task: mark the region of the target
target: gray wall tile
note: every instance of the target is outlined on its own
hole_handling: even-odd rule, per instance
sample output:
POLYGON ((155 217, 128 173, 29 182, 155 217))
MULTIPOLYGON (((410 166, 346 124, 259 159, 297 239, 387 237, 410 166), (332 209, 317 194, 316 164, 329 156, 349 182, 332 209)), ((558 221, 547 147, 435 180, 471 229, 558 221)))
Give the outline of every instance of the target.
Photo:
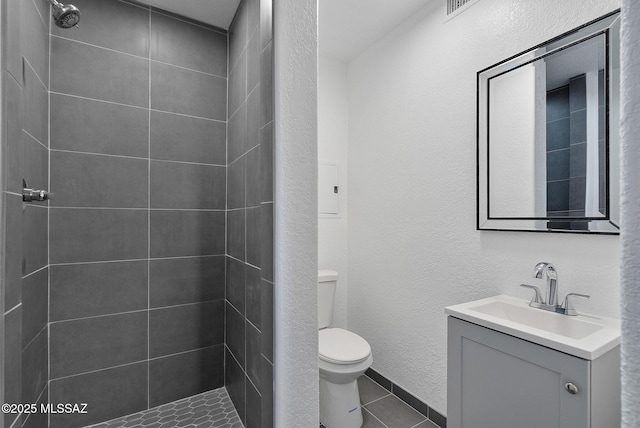
POLYGON ((23 245, 22 228, 22 200, 20 196, 5 193, 3 196, 5 203, 5 223, 6 225, 4 243, 5 265, 4 276, 5 298, 5 306, 3 312, 12 309, 21 302, 23 245))
POLYGON ((266 202, 273 201, 273 128, 272 123, 270 123, 261 129, 260 151, 261 163, 261 202, 266 202))
POLYGON ((149 61, 145 59, 69 40, 53 36, 51 40, 51 91, 142 107, 147 107, 149 103, 149 61))
MULTIPOLYGON (((35 189, 48 189, 49 185, 49 150, 28 134, 23 132, 22 134, 23 156, 24 161, 21 178, 25 178, 28 187, 35 189)), ((20 193, 23 191, 20 189, 20 193)))
POLYGON ((224 209, 226 200, 226 168, 222 166, 217 166, 159 161, 151 161, 150 203, 152 208, 199 209, 224 209))
POLYGON ((233 115, 246 98, 247 93, 246 89, 247 75, 247 66, 246 51, 243 51, 234 67, 231 69, 229 77, 229 90, 228 111, 230 115, 233 115))
POLYGON ((51 229, 50 234, 50 260, 51 264, 113 260, 126 260, 146 258, 148 253, 147 234, 147 214, 146 210, 90 209, 68 209, 58 208, 51 209, 50 216, 51 229))
POLYGON ((227 209, 244 208, 245 206, 245 157, 242 157, 229 165, 227 169, 227 209))
POLYGON ((567 148, 569 147, 569 133, 570 129, 569 124, 569 117, 564 119, 560 119, 556 121, 547 123, 546 130, 546 150, 549 151, 567 148))
POLYGON ((183 21, 159 13, 151 12, 151 59, 225 77, 227 70, 227 38, 225 34, 183 21))
POLYGON ((263 50, 271 41, 273 37, 273 29, 272 27, 273 15, 272 11, 273 7, 273 0, 259 0, 260 4, 260 39, 261 41, 260 46, 263 50))
POLYGON ((225 256, 208 256, 200 257, 150 260, 149 300, 152 308, 224 299, 225 293, 225 256))
POLYGON ((261 93, 259 87, 256 87, 248 96, 246 103, 247 105, 247 136, 245 142, 245 151, 248 151, 259 144, 260 140, 260 131, 261 123, 260 125, 261 106, 260 99, 261 93))
POLYGON ((568 86, 564 86, 547 93, 547 122, 549 122, 569 117, 569 90, 568 86))
POLYGON ((78 27, 71 30, 63 29, 53 25, 51 30, 52 34, 119 51, 143 57, 148 57, 149 33, 149 10, 125 2, 108 0, 75 0, 73 4, 81 10, 81 22, 78 27))
POLYGON ((22 352, 22 403, 35 403, 40 394, 47 384, 48 378, 48 364, 47 343, 48 337, 46 331, 42 331, 36 337, 22 352))
POLYGON ((46 88, 36 75, 34 71, 28 63, 24 63, 24 68, 24 104, 23 129, 35 138, 46 147, 48 147, 48 93, 46 88))
POLYGON ((261 252, 260 257, 260 263, 262 278, 273 281, 273 232, 273 203, 266 203, 261 205, 260 210, 260 221, 259 236, 261 252))
POLYGON ((227 236, 227 253, 237 259, 244 261, 245 259, 245 209, 238 209, 240 210, 227 211, 227 228, 226 232, 227 236))
POLYGON ((262 389, 260 372, 261 368, 261 332, 253 326, 250 322, 246 322, 246 371, 247 375, 258 388, 262 389))
POLYGON ((256 207, 260 205, 261 199, 261 189, 262 183, 260 147, 255 147, 245 155, 245 187, 246 185, 245 195, 246 199, 245 204, 248 207, 256 207))
POLYGON ((228 346, 225 350, 225 386, 235 408, 244 424, 245 419, 246 403, 245 394, 245 375, 242 368, 229 351, 228 346))
POLYGON ((262 343, 262 353, 271 361, 273 361, 274 339, 274 331, 273 327, 274 317, 273 315, 274 311, 274 287, 272 283, 263 280, 261 286, 261 321, 262 343))
POLYGON ((228 162, 231 163, 238 159, 241 155, 245 153, 245 141, 247 137, 247 116, 246 103, 243 103, 240 107, 231 117, 228 122, 228 162))
MULTIPOLYGON (((48 413, 44 412, 31 413, 33 414, 28 415, 24 423, 23 428, 48 428, 48 413)), ((38 409, 41 409, 41 405, 44 404, 49 403, 48 394, 48 388, 45 387, 40 397, 36 403, 38 409)))
POLYGON ((261 428, 273 428, 273 422, 273 365, 262 356, 262 363, 261 376, 263 376, 262 383, 265 387, 260 391, 261 395, 261 413, 262 419, 261 428))
POLYGON ((260 97, 261 109, 261 125, 263 126, 273 120, 274 87, 273 84, 273 43, 269 43, 265 49, 261 53, 260 67, 261 71, 260 87, 261 93, 260 97))
POLYGON ((62 207, 75 207, 140 208, 147 207, 148 201, 147 195, 148 189, 148 161, 144 159, 88 154, 52 151, 50 156, 51 168, 51 190, 55 195, 51 202, 51 206, 62 207))
POLYGON ((148 120, 149 112, 145 109, 57 94, 51 94, 51 148, 55 149, 127 156, 148 157, 148 120))
POLYGON ((51 265, 50 270, 50 321, 56 321, 147 309, 148 261, 138 261, 98 263, 63 265, 51 265))
POLYGON ((248 208, 246 211, 246 262, 255 266, 262 266, 261 256, 263 243, 266 238, 267 232, 262 230, 263 226, 261 219, 261 207, 254 208, 248 208))
POLYGON ((18 83, 10 74, 4 71, 3 78, 3 82, 5 94, 3 101, 4 103, 4 116, 3 123, 6 141, 3 156, 3 162, 5 181, 3 190, 11 191, 16 193, 20 193, 22 188, 23 168, 24 167, 22 143, 25 137, 22 130, 24 110, 23 93, 22 87, 18 83))
MULTIPOLYGON (((22 334, 22 306, 20 306, 4 316, 5 331, 4 348, 4 401, 7 403, 18 403, 22 402, 22 334)), ((5 426, 9 426, 15 418, 16 414, 3 414, 5 426)))
POLYGON ((50 356, 51 378, 53 379, 135 362, 147 359, 147 329, 148 317, 146 311, 138 312, 65 321, 52 323, 50 327, 50 356))
POLYGON ((226 120, 226 98, 227 84, 225 78, 210 75, 177 67, 170 65, 151 62, 151 105, 152 109, 212 119, 226 120))
POLYGON ((555 180, 569 179, 570 153, 570 149, 563 149, 551 152, 547 152, 546 161, 547 181, 555 180))
POLYGON ((225 326, 226 332, 225 334, 227 346, 243 369, 245 365, 245 319, 242 314, 237 311, 233 306, 227 303, 226 308, 226 319, 225 326))
POLYGON ((229 30, 228 37, 229 35, 229 68, 230 70, 234 68, 239 58, 247 43, 248 37, 248 13, 246 5, 246 1, 242 1, 239 5, 238 9, 229 30))
POLYGON ((49 78, 49 31, 48 25, 42 19, 33 1, 23 1, 22 4, 21 16, 22 24, 21 32, 23 56, 24 56, 44 84, 48 86, 49 78))
POLYGON ((87 403, 90 411, 86 414, 68 414, 60 413, 51 415, 51 428, 69 428, 80 427, 126 415, 147 409, 148 379, 148 362, 138 363, 52 381, 50 385, 50 398, 52 403, 87 403))
POLYGON ((247 378, 246 383, 246 407, 245 428, 262 428, 261 422, 262 416, 261 396, 260 395, 252 383, 247 378))
POLYGON ((246 305, 246 318, 259 329, 261 328, 261 299, 262 295, 261 286, 260 269, 253 267, 249 265, 245 265, 245 275, 246 305))
MULTIPOLYGON (((22 350, 41 332, 48 322, 48 278, 49 272, 48 268, 45 268, 23 279, 22 284, 22 305, 23 309, 22 332, 22 350)), ((45 335, 48 333, 44 331, 45 335)))
POLYGON ((23 244, 22 265, 22 274, 25 276, 47 265, 48 264, 47 241, 42 239, 48 235, 47 214, 47 208, 42 206, 23 204, 22 231, 23 244))
POLYGON ((225 238, 225 213, 221 211, 189 211, 167 210, 151 210, 150 215, 150 228, 151 232, 150 241, 151 258, 168 257, 211 255, 224 254, 225 238))
POLYGON ((154 159, 226 165, 226 127, 224 122, 196 118, 164 112, 152 111, 150 120, 151 126, 151 157, 154 159))
POLYGON ((7 19, 5 23, 6 33, 7 37, 3 39, 4 47, 4 66, 8 73, 21 85, 23 85, 22 46, 22 31, 26 30, 22 24, 22 0, 7 0, 2 3, 4 16, 10 16, 14 19, 7 19))
POLYGON ((158 357, 207 347, 224 343, 224 307, 222 299, 217 301, 193 304, 150 310, 149 315, 149 348, 150 358, 158 357))
POLYGON ((150 377, 149 406, 152 407, 223 386, 224 380, 224 364, 223 345, 216 345, 209 348, 151 360, 149 369, 150 377))
POLYGON ((226 261, 226 268, 227 272, 226 277, 226 299, 239 311, 244 314, 245 308, 245 264, 242 262, 227 256, 226 261))
MULTIPOLYGON (((259 31, 256 27, 256 31, 253 31, 249 39, 247 46, 247 93, 250 93, 258 84, 260 80, 260 36, 259 31)), ((257 4, 259 0, 250 0, 250 3, 257 4)), ((249 6, 253 8, 253 5, 249 6)))

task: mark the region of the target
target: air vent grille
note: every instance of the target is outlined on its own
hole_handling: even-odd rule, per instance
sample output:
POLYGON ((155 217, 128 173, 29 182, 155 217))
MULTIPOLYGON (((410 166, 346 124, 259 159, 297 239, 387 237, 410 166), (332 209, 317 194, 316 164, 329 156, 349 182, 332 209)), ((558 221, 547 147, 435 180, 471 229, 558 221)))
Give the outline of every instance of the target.
POLYGON ((447 15, 449 15, 453 13, 462 7, 466 4, 471 2, 475 0, 447 0, 447 15))

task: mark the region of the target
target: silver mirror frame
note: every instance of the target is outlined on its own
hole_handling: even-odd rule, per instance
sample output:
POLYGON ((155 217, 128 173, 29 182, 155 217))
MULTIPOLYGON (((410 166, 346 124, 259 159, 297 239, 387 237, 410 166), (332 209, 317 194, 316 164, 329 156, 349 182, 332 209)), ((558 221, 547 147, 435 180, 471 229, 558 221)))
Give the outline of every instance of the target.
POLYGON ((610 145, 612 132, 616 133, 614 140, 616 147, 619 140, 618 135, 619 123, 610 124, 610 93, 613 89, 619 92, 619 78, 610 79, 614 72, 619 74, 619 33, 620 11, 619 9, 484 69, 477 73, 477 193, 477 219, 476 230, 482 230, 601 234, 619 234, 619 193, 617 185, 611 190, 611 181, 619 182, 619 169, 611 169, 611 156, 618 156, 618 148, 610 145), (490 79, 551 54, 602 34, 606 37, 606 63, 605 144, 607 178, 606 183, 606 215, 602 217, 563 217, 562 221, 588 223, 588 230, 580 229, 573 230, 548 228, 548 221, 558 221, 559 217, 491 217, 489 209, 489 150, 490 152, 488 97, 490 79), (617 69, 612 71, 612 64, 617 64, 617 69), (538 53, 542 47, 546 48, 543 53, 538 53))

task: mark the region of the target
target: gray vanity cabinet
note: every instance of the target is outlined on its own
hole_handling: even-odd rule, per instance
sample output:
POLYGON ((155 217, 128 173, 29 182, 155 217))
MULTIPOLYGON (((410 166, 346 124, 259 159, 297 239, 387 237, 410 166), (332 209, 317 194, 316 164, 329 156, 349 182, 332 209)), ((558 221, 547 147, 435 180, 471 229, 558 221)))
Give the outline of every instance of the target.
POLYGON ((576 357, 462 320, 449 316, 448 321, 448 405, 447 428, 611 428, 620 426, 619 346, 593 361, 576 357))

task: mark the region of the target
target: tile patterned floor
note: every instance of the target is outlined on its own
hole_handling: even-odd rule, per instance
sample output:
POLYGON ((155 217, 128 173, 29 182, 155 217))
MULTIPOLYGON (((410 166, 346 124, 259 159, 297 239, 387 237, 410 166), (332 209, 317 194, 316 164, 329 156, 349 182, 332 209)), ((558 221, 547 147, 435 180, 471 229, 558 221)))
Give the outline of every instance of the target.
POLYGON ((391 393, 366 376, 361 376, 358 380, 360 395, 363 411, 363 423, 362 428, 440 428, 435 424, 428 420, 425 416, 418 412, 391 393))
POLYGON ((244 428, 225 388, 220 388, 157 407, 141 412, 84 428, 218 428, 244 428))

